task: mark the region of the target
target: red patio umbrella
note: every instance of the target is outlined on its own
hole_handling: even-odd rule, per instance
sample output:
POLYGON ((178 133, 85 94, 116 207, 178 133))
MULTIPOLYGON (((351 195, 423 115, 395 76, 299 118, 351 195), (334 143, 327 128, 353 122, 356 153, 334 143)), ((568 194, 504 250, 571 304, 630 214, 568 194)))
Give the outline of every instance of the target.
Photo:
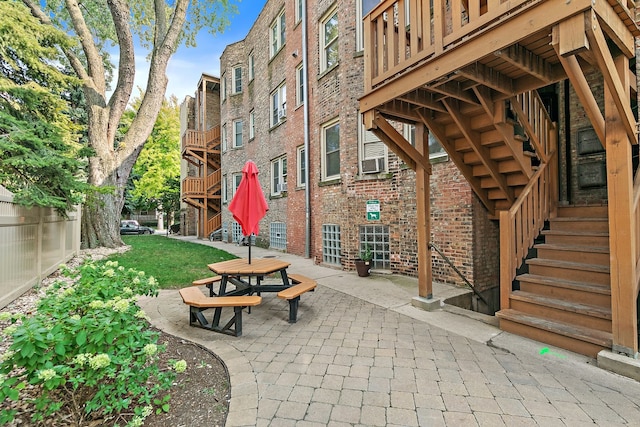
POLYGON ((229 209, 233 215, 233 217, 241 226, 243 235, 248 236, 249 244, 249 253, 248 262, 251 263, 251 234, 259 234, 259 223, 269 209, 258 179, 258 171, 257 167, 253 161, 247 161, 242 171, 243 175, 241 181, 233 198, 229 205, 229 209))

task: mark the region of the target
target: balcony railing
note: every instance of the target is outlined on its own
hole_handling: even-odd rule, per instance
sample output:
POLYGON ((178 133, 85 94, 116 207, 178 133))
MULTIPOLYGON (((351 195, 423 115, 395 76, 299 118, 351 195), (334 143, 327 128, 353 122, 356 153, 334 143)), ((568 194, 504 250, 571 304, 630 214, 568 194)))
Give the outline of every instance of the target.
MULTIPOLYGON (((433 0, 428 2, 420 0, 385 0, 380 3, 364 18, 365 52, 365 91, 368 92, 377 86, 420 63, 445 53, 454 46, 471 41, 477 35, 492 29, 506 20, 545 4, 549 5, 548 13, 553 14, 558 7, 559 2, 555 0, 433 0)), ((607 0, 616 14, 625 22, 633 18, 634 2, 630 0, 607 0)), ((592 6, 590 1, 574 0, 569 11, 563 9, 563 13, 573 14, 592 6)))
POLYGON ((204 185, 204 179, 202 178, 186 177, 182 182, 182 197, 189 196, 203 197, 205 192, 204 185))
POLYGON ((187 130, 183 136, 182 141, 182 153, 187 149, 202 151, 206 148, 212 149, 220 145, 220 127, 216 126, 206 131, 191 130, 187 130))

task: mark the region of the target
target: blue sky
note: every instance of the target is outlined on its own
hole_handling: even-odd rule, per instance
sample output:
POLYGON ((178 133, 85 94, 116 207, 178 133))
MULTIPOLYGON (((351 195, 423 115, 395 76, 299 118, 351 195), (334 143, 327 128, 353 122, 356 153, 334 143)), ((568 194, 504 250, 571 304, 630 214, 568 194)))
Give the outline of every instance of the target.
MULTIPOLYGON (((202 73, 219 76, 220 56, 226 46, 244 39, 267 0, 244 0, 236 2, 238 13, 229 17, 230 23, 223 34, 211 35, 207 30, 203 30, 197 37, 197 47, 193 48, 180 47, 170 60, 167 70, 167 75, 169 79, 166 96, 175 95, 181 103, 187 95, 193 96, 198 82, 202 73)), ((143 55, 138 55, 139 59, 136 75, 136 85, 144 85, 148 71, 148 65, 143 55)))

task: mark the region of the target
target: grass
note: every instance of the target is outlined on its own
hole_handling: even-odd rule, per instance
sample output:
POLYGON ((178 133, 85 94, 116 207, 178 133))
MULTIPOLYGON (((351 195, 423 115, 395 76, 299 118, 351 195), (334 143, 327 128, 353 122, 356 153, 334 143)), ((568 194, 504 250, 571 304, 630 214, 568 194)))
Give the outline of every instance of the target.
POLYGON ((206 265, 213 263, 236 258, 236 256, 209 246, 177 240, 158 235, 134 235, 130 236, 122 236, 124 242, 132 247, 125 253, 113 255, 107 258, 117 262, 122 266, 142 271, 156 278, 161 288, 167 289, 183 287, 190 284, 194 280, 214 275, 206 265))

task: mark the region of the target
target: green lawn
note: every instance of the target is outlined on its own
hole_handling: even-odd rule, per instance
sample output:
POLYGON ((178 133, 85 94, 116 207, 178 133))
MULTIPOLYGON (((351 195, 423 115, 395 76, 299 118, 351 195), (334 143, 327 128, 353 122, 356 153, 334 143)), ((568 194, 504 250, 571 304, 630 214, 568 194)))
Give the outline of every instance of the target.
POLYGON ((132 247, 126 253, 109 256, 109 260, 118 261, 119 265, 141 271, 156 278, 161 288, 179 288, 189 285, 194 280, 214 275, 207 267, 208 264, 230 259, 238 258, 236 256, 209 246, 172 239, 161 235, 135 235, 131 236, 122 236, 124 242, 132 247))

